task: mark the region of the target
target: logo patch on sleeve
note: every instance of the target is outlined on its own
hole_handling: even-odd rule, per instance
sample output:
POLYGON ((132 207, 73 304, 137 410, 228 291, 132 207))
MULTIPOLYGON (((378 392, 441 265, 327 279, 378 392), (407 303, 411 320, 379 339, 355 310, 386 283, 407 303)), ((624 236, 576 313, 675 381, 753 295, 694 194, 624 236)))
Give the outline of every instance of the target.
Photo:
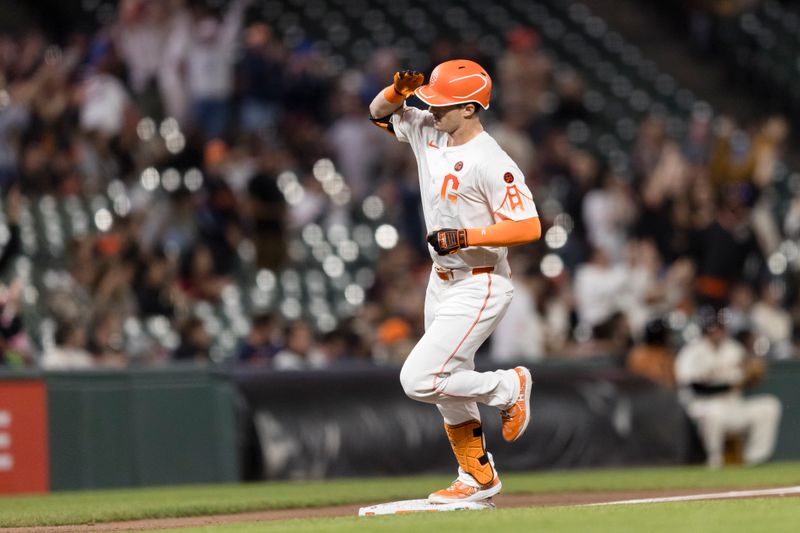
POLYGON ((459 162, 455 163, 454 168, 455 171, 460 171, 463 167, 463 162, 461 161, 457 161, 459 162))
POLYGON ((511 183, 514 181, 514 177, 512 173, 508 172, 506 172, 503 177, 503 178, 506 183, 511 183))

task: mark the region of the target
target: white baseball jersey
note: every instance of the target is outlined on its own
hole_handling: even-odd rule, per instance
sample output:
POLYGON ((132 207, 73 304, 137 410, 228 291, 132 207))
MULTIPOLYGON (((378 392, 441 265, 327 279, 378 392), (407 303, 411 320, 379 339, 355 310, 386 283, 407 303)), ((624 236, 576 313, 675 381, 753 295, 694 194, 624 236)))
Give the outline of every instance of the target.
MULTIPOLYGON (((513 292, 508 268, 506 247, 469 247, 451 255, 440 256, 429 246, 434 264, 445 269, 464 270, 480 267, 496 267, 492 270, 452 280, 443 280, 432 271, 425 298, 425 333, 408 356, 400 373, 400 380, 406 394, 415 400, 436 404, 446 424, 454 425, 473 420, 480 421, 479 402, 502 410, 514 403, 521 388, 515 370, 475 371, 474 354, 494 330, 508 308, 513 292)), ((444 228, 481 228, 506 220, 522 220, 538 216, 531 193, 519 168, 486 132, 482 132, 463 145, 447 147, 448 134, 435 130, 432 113, 411 107, 402 107, 391 118, 397 139, 411 145, 417 160, 423 211, 428 232, 444 228)), ((463 470, 459 470, 459 480, 477 487, 477 481, 463 470)))
MULTIPOLYGON (((488 133, 482 132, 464 145, 447 147, 448 134, 435 130, 433 116, 430 112, 404 105, 391 118, 397 140, 410 144, 417 160, 423 210, 427 232, 445 228, 471 228, 488 226, 504 220, 523 220, 538 216, 532 195, 519 168, 488 133)), ((459 269, 498 265, 506 261, 507 247, 469 247, 451 255, 439 256, 429 245, 429 251, 434 262, 442 268, 459 269)))

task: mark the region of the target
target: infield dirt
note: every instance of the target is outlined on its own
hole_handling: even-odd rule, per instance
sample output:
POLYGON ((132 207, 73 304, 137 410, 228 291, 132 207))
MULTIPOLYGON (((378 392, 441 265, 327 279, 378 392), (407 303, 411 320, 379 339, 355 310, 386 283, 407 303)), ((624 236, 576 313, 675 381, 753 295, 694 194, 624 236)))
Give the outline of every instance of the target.
MULTIPOLYGON (((326 518, 344 516, 356 516, 360 507, 379 502, 362 502, 364 503, 312 508, 300 508, 231 514, 137 520, 91 524, 5 528, 0 528, 1 533, 55 533, 149 531, 160 529, 166 530, 193 527, 208 527, 238 523, 313 518, 326 518)), ((614 491, 566 492, 501 495, 493 499, 498 508, 519 508, 582 505, 636 499, 711 494, 730 489, 722 488, 717 490, 705 489, 614 491)))

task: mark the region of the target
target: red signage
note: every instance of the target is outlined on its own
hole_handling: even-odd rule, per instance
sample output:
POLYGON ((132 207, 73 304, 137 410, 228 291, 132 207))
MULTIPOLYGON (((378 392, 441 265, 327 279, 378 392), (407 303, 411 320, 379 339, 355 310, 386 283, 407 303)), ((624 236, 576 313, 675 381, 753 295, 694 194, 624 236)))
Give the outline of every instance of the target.
POLYGON ((0 494, 46 492, 49 488, 49 474, 46 390, 44 382, 37 380, 9 380, 0 382, 0 494))

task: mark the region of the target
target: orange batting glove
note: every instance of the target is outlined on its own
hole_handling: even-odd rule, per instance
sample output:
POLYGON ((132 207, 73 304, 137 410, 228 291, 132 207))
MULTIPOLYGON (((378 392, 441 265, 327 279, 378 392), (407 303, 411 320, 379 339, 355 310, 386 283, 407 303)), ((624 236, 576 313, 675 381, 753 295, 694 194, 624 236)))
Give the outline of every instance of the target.
POLYGON ((414 95, 414 90, 424 83, 424 75, 418 71, 410 70, 404 70, 395 73, 393 84, 384 89, 383 94, 387 101, 398 104, 410 97, 414 95))

